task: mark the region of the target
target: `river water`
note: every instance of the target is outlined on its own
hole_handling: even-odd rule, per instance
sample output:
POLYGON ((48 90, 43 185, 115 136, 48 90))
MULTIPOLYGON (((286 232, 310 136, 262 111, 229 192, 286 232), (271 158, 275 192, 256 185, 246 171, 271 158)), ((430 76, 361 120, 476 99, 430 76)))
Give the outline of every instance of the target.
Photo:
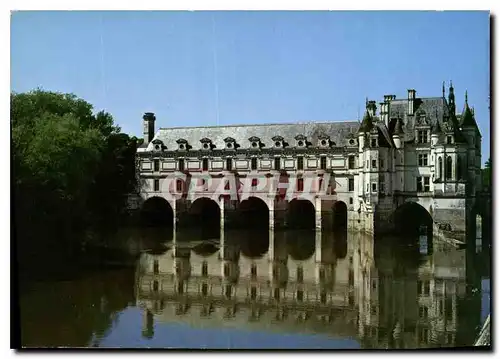
POLYGON ((375 238, 360 234, 318 234, 313 231, 275 232, 226 232, 222 237, 212 234, 188 232, 174 234, 161 230, 128 229, 119 232, 116 238, 136 255, 124 265, 86 272, 72 279, 34 283, 20 294, 22 347, 67 347, 257 349, 331 349, 459 347, 472 344, 490 308, 489 275, 483 264, 490 261, 485 253, 476 253, 424 241, 393 237, 375 238))

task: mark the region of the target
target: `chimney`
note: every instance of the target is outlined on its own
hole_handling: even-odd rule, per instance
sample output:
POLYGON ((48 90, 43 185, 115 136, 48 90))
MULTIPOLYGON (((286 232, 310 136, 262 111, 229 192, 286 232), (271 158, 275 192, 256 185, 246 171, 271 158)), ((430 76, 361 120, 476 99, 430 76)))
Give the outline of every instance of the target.
POLYGON ((414 115, 415 98, 416 92, 414 89, 408 89, 408 115, 414 115))
POLYGON ((376 113, 377 106, 376 105, 376 101, 368 101, 367 108, 368 112, 372 118, 373 117, 377 114, 376 113))
POLYGON ((155 122, 156 118, 154 114, 155 113, 147 112, 143 115, 143 131, 144 143, 147 144, 153 139, 155 132, 155 122))
POLYGON ((384 95, 384 102, 380 104, 381 108, 380 112, 382 121, 386 124, 387 128, 389 125, 389 118, 390 106, 390 102, 395 99, 396 95, 384 95))

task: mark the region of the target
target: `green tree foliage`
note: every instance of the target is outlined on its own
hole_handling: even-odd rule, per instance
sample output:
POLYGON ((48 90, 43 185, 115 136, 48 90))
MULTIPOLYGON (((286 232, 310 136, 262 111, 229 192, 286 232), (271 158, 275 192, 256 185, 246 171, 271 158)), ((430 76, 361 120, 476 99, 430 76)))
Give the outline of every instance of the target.
POLYGON ((12 155, 13 165, 14 215, 16 236, 20 247, 18 253, 31 249, 36 252, 41 248, 56 248, 65 253, 79 247, 78 234, 92 223, 115 223, 118 215, 123 212, 126 196, 135 185, 135 166, 134 157, 137 140, 119 132, 119 128, 113 124, 112 116, 105 112, 93 113, 92 105, 74 95, 39 90, 11 95, 12 155))

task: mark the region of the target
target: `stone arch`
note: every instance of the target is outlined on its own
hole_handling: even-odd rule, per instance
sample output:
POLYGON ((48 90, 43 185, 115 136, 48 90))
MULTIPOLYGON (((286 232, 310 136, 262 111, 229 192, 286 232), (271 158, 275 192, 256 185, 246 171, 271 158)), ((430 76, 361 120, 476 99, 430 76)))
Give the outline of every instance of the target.
POLYGON ((141 207, 140 214, 140 220, 142 225, 147 226, 173 227, 174 213, 173 209, 169 202, 165 198, 157 196, 153 196, 146 199, 143 203, 141 207))
POLYGON ((220 228, 220 207, 218 203, 214 200, 210 198, 206 197, 200 197, 191 203, 189 208, 190 224, 196 228, 202 229, 202 231, 209 230, 214 232, 220 228))
POLYGON ((265 201, 258 197, 251 196, 241 202, 238 207, 237 216, 238 217, 237 221, 238 227, 248 229, 260 229, 264 230, 269 228, 269 207, 265 201))
POLYGON ((306 199, 294 199, 289 202, 287 208, 286 220, 288 228, 297 229, 315 229, 315 219, 316 213, 314 204, 310 200, 306 199))
POLYGON ((241 254, 245 257, 251 259, 260 259, 268 252, 269 248, 269 229, 263 230, 248 231, 248 230, 243 233, 243 238, 240 239, 240 246, 241 254))
POLYGON ((416 202, 406 202, 397 208, 394 213, 394 223, 398 234, 402 237, 412 240, 416 240, 425 234, 427 238, 428 251, 432 248, 433 225, 433 218, 426 208, 416 202))
POLYGON ((336 201, 333 206, 332 210, 333 218, 333 228, 335 232, 347 232, 347 226, 348 222, 347 213, 348 209, 346 203, 342 201, 336 201))

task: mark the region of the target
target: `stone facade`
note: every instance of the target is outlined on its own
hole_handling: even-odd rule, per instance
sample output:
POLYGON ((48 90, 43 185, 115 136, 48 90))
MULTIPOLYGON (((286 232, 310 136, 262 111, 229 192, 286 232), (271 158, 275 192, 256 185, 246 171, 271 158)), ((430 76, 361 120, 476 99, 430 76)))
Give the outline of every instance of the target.
MULTIPOLYGON (((155 132, 155 115, 149 112, 144 117, 144 144, 136 151, 141 179, 140 200, 144 201, 151 197, 163 197, 169 202, 178 218, 199 198, 208 197, 224 185, 227 174, 234 174, 238 182, 250 178, 287 178, 289 189, 296 187, 300 177, 317 178, 312 185, 313 196, 308 198, 314 208, 316 228, 329 227, 336 203, 341 202, 347 207, 348 227, 369 232, 393 230, 397 224, 397 211, 405 209, 408 202, 420 205, 432 220, 434 233, 452 233, 460 240, 464 240, 466 224, 475 218, 476 195, 481 189, 481 136, 474 117, 474 109, 470 108, 466 98, 463 112, 458 115, 455 102, 454 87, 450 85, 447 99, 443 85, 442 96, 418 98, 415 90, 408 90, 408 99, 398 99, 393 95, 385 95, 378 112, 376 101, 368 101, 362 121, 223 126, 162 128, 155 132), (189 180, 194 173, 207 175, 210 183, 192 184, 189 180), (166 194, 174 187, 185 195, 175 199, 166 194), (168 179, 174 173, 186 176, 180 184, 168 179), (329 199, 316 195, 322 184, 329 199), (332 175, 325 185, 321 181, 327 175, 332 175)), ((251 186, 251 196, 258 198, 269 207, 269 228, 286 226, 286 215, 291 201, 280 196, 272 187, 271 181, 264 180, 267 184, 260 188, 260 183, 251 186)), ((231 201, 222 197, 215 200, 220 207, 222 226, 231 211, 237 211, 240 201, 231 201)))

